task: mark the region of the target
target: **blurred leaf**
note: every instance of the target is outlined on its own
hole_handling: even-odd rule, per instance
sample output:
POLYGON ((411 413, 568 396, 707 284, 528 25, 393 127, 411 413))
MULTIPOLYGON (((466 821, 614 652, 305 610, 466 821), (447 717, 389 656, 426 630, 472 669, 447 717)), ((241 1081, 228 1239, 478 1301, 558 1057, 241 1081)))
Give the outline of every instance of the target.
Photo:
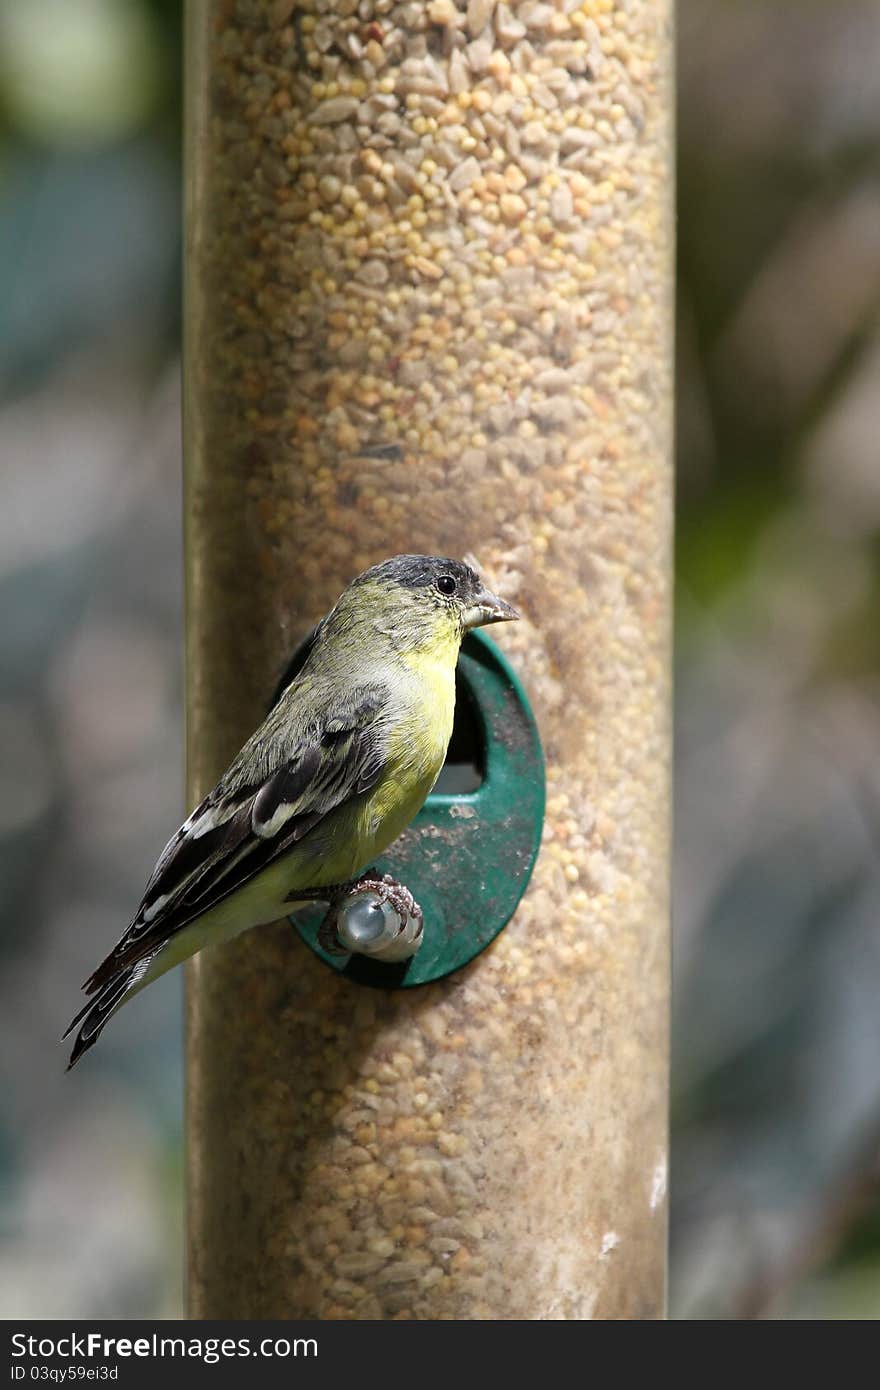
POLYGON ((4 0, 0 9, 0 79, 8 115, 25 135, 59 145, 72 146, 117 140, 135 131, 152 112, 159 90, 159 45, 150 12, 140 0, 4 0))
POLYGON ((783 480, 777 475, 769 474, 762 477, 739 478, 717 485, 700 505, 681 508, 677 525, 676 560, 678 581, 699 604, 711 605, 748 572, 754 553, 754 548, 763 531, 786 505, 787 491, 783 480))

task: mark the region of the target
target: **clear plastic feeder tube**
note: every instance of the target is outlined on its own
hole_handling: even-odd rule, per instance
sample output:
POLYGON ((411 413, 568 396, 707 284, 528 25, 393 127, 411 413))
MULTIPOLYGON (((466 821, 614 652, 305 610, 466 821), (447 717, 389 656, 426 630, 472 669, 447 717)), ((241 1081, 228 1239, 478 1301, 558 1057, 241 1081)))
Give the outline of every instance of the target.
POLYGON ((399 551, 477 556, 491 585, 524 614, 497 637, 524 682, 541 730, 549 777, 545 838, 531 883, 512 922, 473 964, 445 980, 409 992, 371 990, 334 975, 282 922, 201 954, 188 980, 190 1310, 194 1316, 253 1318, 604 1318, 661 1316, 664 1308, 668 945, 672 98, 669 0, 403 0, 189 0, 187 77, 186 460, 190 796, 201 797, 264 713, 283 662, 358 570, 399 551))

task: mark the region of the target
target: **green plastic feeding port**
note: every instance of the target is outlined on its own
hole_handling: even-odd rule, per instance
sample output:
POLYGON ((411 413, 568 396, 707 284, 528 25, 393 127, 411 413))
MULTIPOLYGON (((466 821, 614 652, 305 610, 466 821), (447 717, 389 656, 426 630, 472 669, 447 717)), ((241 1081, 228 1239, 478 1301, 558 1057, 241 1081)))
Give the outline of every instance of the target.
MULTIPOLYGON (((435 788, 408 829, 369 869, 389 875, 409 890, 423 911, 423 938, 415 955, 394 964, 360 954, 330 955, 318 943, 318 929, 326 911, 324 903, 300 909, 289 919, 305 942, 332 970, 361 983, 380 988, 411 987, 432 982, 466 965, 494 939, 512 917, 529 881, 540 843, 545 806, 545 779, 543 757, 535 721, 519 679, 493 641, 481 632, 471 632, 463 643, 458 664, 455 726, 447 758, 435 788)), ((286 684, 306 655, 306 644, 288 666, 282 684, 286 684)))

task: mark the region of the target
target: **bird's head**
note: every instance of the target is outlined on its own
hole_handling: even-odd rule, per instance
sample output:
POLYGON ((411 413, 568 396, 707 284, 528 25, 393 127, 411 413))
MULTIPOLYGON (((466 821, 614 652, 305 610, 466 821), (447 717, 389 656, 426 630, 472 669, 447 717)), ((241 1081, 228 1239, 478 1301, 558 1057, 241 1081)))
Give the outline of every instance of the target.
POLYGON ((414 645, 425 646, 450 640, 459 641, 468 630, 487 624, 518 619, 519 615, 513 607, 487 589, 474 569, 460 561, 449 558, 420 555, 399 555, 369 569, 355 579, 347 592, 359 607, 364 602, 364 615, 369 611, 382 631, 389 632, 397 627, 414 645))

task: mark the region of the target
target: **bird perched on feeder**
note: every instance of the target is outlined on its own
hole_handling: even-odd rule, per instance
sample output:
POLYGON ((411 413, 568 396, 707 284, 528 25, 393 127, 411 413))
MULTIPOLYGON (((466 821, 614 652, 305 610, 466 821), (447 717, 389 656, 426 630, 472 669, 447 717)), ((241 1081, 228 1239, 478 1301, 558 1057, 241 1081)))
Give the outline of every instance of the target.
MULTIPOLYGON (((288 914, 295 903, 321 897, 333 903, 370 880, 357 877, 404 829, 422 806, 443 765, 453 725, 456 663, 462 638, 470 628, 519 617, 511 606, 487 590, 473 568, 453 559, 403 554, 372 567, 353 580, 317 630, 304 665, 209 794, 181 826, 163 850, 131 926, 83 986, 90 997, 63 1036, 78 1027, 69 1067, 92 1045, 117 1009, 152 981, 205 946, 288 914)), ((404 909, 412 907, 412 897, 400 887, 404 909)))

